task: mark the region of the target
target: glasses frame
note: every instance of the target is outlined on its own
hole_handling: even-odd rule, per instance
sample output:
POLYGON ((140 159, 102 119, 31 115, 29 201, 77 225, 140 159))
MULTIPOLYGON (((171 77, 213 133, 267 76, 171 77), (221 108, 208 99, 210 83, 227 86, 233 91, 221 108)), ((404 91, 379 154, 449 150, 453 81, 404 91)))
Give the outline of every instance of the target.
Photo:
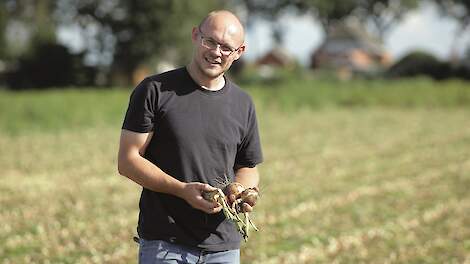
POLYGON ((201 40, 201 44, 204 48, 212 50, 219 48, 221 54, 224 56, 228 57, 232 55, 236 52, 240 50, 243 46, 243 44, 241 44, 238 48, 234 49, 230 47, 225 44, 222 44, 209 37, 204 36, 200 27, 201 26, 198 26, 198 30, 200 34, 201 40), (216 46, 215 47, 211 47, 207 45, 204 44, 204 40, 208 40, 216 44, 216 46), (230 49, 230 51, 228 54, 227 52, 222 50, 222 47, 226 47, 230 49))

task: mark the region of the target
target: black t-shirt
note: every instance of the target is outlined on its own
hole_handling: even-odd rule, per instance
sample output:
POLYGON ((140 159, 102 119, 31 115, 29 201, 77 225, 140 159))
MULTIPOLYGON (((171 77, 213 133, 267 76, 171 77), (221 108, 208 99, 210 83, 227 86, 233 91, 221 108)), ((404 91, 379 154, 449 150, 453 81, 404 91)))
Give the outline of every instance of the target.
MULTIPOLYGON (((203 89, 194 82, 185 68, 180 68, 175 70, 146 78, 133 91, 123 125, 123 129, 142 133, 155 132, 146 150, 144 157, 156 165, 165 172, 181 181, 188 182, 203 182, 217 187, 227 179, 233 182, 235 165, 252 167, 263 161, 254 106, 249 95, 227 79, 224 87, 216 92, 203 89)), ((202 248, 212 251, 229 250, 239 248, 241 238, 234 224, 225 218, 223 213, 209 214, 193 208, 185 201, 175 196, 156 192, 143 188, 140 200, 140 209, 138 230, 139 236, 145 239, 158 239, 202 248)))

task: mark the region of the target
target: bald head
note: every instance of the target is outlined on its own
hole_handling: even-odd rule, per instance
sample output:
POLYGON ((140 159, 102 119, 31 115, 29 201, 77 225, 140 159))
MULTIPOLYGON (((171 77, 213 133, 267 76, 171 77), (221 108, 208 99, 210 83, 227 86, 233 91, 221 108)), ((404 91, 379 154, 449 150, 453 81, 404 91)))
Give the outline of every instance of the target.
POLYGON ((244 43, 244 29, 239 19, 230 11, 222 10, 210 12, 198 26, 192 29, 191 37, 194 48, 193 56, 191 61, 187 68, 192 78, 200 85, 206 87, 219 87, 225 83, 224 74, 230 67, 234 61, 238 60, 245 51, 246 47, 244 43))
POLYGON ((230 37, 236 40, 241 45, 244 41, 244 30, 243 26, 237 16, 235 16, 232 12, 225 10, 217 10, 219 11, 214 11, 208 14, 200 24, 200 28, 204 31, 214 31, 221 32, 225 36, 230 37))

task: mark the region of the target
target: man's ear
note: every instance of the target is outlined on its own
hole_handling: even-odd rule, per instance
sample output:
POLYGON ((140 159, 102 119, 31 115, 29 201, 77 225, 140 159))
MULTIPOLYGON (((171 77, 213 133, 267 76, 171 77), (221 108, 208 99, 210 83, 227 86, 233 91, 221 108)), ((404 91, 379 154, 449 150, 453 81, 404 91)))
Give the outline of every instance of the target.
POLYGON ((199 34, 199 31, 198 27, 193 27, 191 37, 192 35, 192 41, 193 43, 197 42, 199 34))
POLYGON ((234 60, 238 60, 245 51, 246 50, 246 46, 244 45, 240 47, 236 52, 234 60))

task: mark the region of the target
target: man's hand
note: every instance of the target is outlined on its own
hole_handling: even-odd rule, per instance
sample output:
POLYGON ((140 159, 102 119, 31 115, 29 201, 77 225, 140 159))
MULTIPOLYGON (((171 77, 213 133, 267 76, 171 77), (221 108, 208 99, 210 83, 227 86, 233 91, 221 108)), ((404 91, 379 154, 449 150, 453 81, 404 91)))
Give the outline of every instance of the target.
POLYGON ((239 199, 241 194, 245 189, 245 188, 241 183, 235 182, 233 182, 229 184, 224 188, 224 192, 227 198, 228 203, 231 205, 238 199, 239 199))
POLYGON ((217 189, 207 184, 202 183, 198 182, 193 182, 189 183, 185 183, 182 191, 179 196, 189 203, 193 208, 201 210, 209 214, 212 214, 220 212, 222 208, 217 202, 213 202, 205 200, 202 196, 202 193, 206 191, 213 191, 217 189))
POLYGON ((253 208, 256 204, 259 194, 259 188, 257 187, 253 187, 245 190, 241 195, 242 203, 241 208, 243 212, 252 212, 253 210, 253 208))
POLYGON ((256 187, 246 189, 242 184, 235 182, 226 187, 225 191, 228 201, 230 205, 237 201, 237 200, 241 201, 239 205, 242 212, 252 212, 255 205, 257 201, 259 189, 256 187))

